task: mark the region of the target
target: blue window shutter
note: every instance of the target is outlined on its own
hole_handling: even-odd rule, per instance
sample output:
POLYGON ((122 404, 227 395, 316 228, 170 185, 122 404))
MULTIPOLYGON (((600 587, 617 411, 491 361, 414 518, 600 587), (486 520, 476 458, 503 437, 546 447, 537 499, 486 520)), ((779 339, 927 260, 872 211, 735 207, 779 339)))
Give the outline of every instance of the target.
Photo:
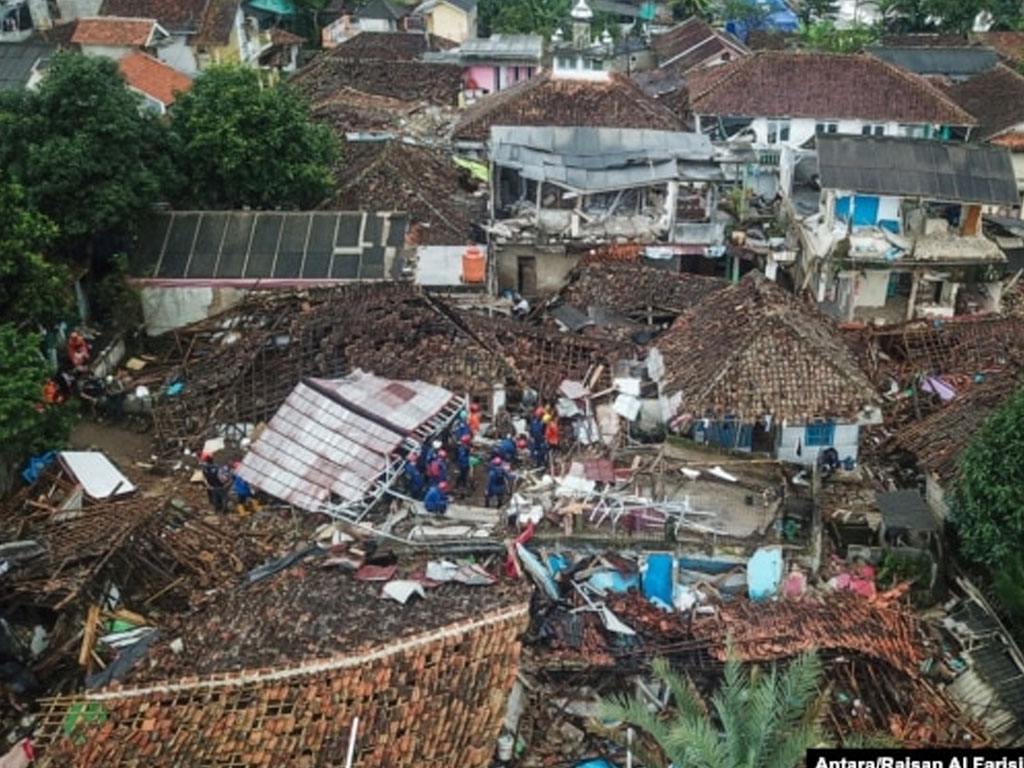
POLYGON ((816 447, 831 446, 834 442, 835 423, 830 421, 809 423, 805 426, 804 443, 805 447, 816 447))

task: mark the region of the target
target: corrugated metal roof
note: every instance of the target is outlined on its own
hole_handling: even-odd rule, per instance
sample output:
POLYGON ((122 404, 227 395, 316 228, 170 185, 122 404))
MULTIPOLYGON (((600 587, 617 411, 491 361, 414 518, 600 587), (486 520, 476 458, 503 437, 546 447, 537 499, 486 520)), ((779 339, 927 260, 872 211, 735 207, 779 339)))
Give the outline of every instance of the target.
POLYGON ((876 494, 876 503, 881 513, 886 528, 902 527, 917 531, 927 531, 938 530, 938 524, 936 519, 918 491, 905 489, 892 492, 880 492, 876 494))
POLYGON ((543 51, 543 38, 539 35, 526 34, 506 35, 498 34, 488 38, 471 38, 463 41, 457 51, 460 56, 466 58, 490 58, 541 59, 543 51))
POLYGON ((661 182, 690 177, 690 170, 701 179, 720 173, 717 168, 710 167, 714 153, 710 139, 702 134, 635 129, 583 127, 550 127, 493 126, 491 130, 492 156, 496 164, 516 169, 526 178, 554 183, 577 190, 592 192, 661 182))
POLYGON ((1020 202, 1009 151, 1002 147, 886 137, 819 135, 816 139, 821 187, 871 194, 914 197, 937 201, 1003 205, 1016 205, 1020 202))
POLYGON ((355 502, 364 498, 377 479, 385 472, 392 454, 406 437, 444 408, 454 396, 446 389, 417 381, 395 381, 358 370, 340 380, 308 379, 296 386, 243 460, 239 474, 256 488, 308 511, 320 510, 334 495, 347 502, 355 502))
POLYGON ((922 75, 968 76, 990 69, 998 63, 998 56, 994 50, 978 46, 970 47, 916 47, 867 47, 865 52, 903 69, 922 75))

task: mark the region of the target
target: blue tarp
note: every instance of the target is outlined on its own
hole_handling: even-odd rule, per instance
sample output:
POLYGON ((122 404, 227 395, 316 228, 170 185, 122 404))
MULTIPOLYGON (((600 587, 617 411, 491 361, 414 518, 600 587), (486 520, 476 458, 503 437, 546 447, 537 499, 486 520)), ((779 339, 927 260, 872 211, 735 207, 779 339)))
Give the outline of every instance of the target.
POLYGON ((759 601, 774 597, 777 593, 782 580, 783 572, 783 560, 781 546, 759 548, 749 560, 747 566, 748 593, 752 600, 759 601))
POLYGON ((618 768, 615 764, 609 762, 602 758, 588 760, 582 763, 577 764, 574 768, 618 768))
POLYGON ((41 471, 53 461, 54 461, 57 455, 55 451, 49 451, 39 456, 31 457, 28 461, 26 468, 22 471, 21 476, 26 485, 33 485, 38 478, 41 471))
POLYGON ((639 583, 639 578, 638 574, 632 574, 625 576, 615 571, 603 571, 593 574, 588 580, 588 584, 593 588, 602 594, 608 591, 621 593, 626 592, 630 589, 638 587, 639 583))
POLYGON ((643 594, 649 599, 659 601, 665 605, 671 607, 673 603, 673 557, 669 554, 656 553, 646 555, 647 568, 643 580, 643 594))

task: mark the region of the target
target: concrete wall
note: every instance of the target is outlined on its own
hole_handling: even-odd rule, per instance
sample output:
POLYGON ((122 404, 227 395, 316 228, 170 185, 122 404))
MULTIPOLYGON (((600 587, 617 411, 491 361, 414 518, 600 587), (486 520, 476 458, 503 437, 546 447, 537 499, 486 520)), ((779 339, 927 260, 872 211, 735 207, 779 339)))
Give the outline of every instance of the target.
POLYGON ((950 512, 945 490, 939 478, 935 473, 930 472, 926 474, 925 499, 932 512, 941 522, 950 519, 950 512))
POLYGON ((783 461, 811 466, 816 462, 819 452, 828 447, 834 447, 837 451, 841 461, 847 458, 858 459, 859 429, 858 424, 836 423, 834 431, 834 439, 831 446, 817 446, 809 447, 804 442, 805 430, 804 425, 781 427, 776 446, 776 457, 783 461), (797 455, 798 446, 801 454, 797 455))
POLYGON ((467 79, 471 79, 477 84, 478 88, 485 90, 491 93, 495 92, 497 87, 495 67, 491 66, 472 66, 466 68, 465 74, 467 79))
MULTIPOLYGON (((787 144, 793 147, 799 147, 815 135, 816 126, 818 122, 831 123, 836 123, 838 127, 837 132, 841 134, 860 135, 866 122, 861 120, 833 120, 813 118, 771 118, 775 121, 788 121, 790 126, 790 135, 787 144)), ((751 127, 754 131, 756 136, 756 143, 766 144, 769 118, 758 117, 753 120, 751 127)), ((884 123, 867 123, 871 125, 882 125, 885 136, 898 136, 902 134, 899 124, 894 122, 884 123)))
POLYGON ((186 35, 175 35, 168 41, 163 43, 156 50, 157 58, 173 68, 190 76, 194 76, 198 71, 198 64, 194 50, 190 47, 186 35))
POLYGON ((81 52, 87 56, 102 57, 117 61, 137 49, 129 46, 81 45, 81 52))
POLYGON ((537 295, 546 296, 560 289, 563 285, 568 274, 578 264, 578 257, 566 255, 564 247, 558 246, 506 245, 497 247, 495 259, 499 293, 505 289, 520 290, 519 281, 519 257, 534 257, 536 266, 537 295))
POLYGON ((891 270, 869 269, 858 275, 854 303, 856 307, 885 307, 891 270))
POLYGON ((475 35, 475 13, 472 17, 461 10, 442 1, 427 14, 427 28, 431 33, 460 43, 466 39, 475 35))
POLYGON ((242 300, 248 291, 237 288, 230 288, 195 286, 167 287, 163 286, 142 286, 140 292, 145 325, 148 335, 158 335, 206 318, 230 307, 242 300))

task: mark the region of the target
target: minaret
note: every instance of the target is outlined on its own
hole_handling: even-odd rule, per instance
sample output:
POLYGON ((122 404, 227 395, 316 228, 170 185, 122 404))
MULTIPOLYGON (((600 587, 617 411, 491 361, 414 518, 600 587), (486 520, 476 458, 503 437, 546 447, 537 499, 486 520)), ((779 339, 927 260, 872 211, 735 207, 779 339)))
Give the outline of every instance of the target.
POLYGON ((585 0, 577 0, 571 11, 572 24, 573 44, 577 49, 587 48, 591 43, 591 24, 593 17, 593 12, 585 0))

